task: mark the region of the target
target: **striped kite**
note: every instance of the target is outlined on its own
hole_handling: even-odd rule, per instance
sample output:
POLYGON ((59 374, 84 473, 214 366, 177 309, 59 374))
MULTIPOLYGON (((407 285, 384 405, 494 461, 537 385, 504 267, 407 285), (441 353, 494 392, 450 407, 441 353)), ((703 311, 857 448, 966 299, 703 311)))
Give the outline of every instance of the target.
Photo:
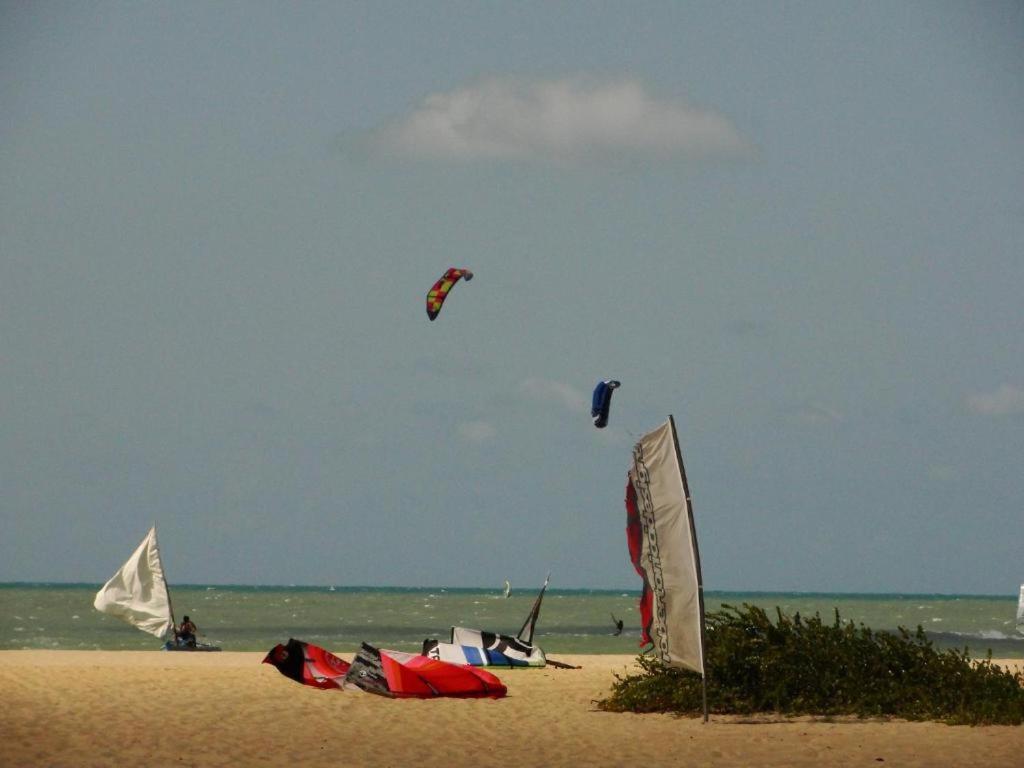
POLYGON ((426 298, 426 309, 428 318, 432 321, 437 317, 451 289, 459 279, 464 278, 467 282, 473 278, 473 274, 469 269, 451 267, 447 269, 443 275, 432 287, 429 291, 426 298))

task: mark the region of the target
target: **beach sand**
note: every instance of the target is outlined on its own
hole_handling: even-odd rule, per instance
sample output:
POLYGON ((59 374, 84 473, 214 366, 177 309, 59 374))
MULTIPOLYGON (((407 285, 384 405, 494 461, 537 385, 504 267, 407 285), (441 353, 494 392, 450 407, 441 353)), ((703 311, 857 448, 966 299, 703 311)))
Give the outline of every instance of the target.
MULTIPOLYGON (((667 716, 597 712, 593 700, 606 696, 615 675, 632 667, 632 656, 565 656, 558 659, 582 669, 499 670, 510 694, 503 700, 392 700, 356 691, 322 691, 296 684, 261 662, 263 653, 217 653, 195 654, 154 652, 0 651, 0 690, 4 695, 0 720, 0 766, 169 766, 385 766, 427 768, 434 766, 737 766, 951 766, 1020 765, 1024 751, 1024 727, 969 727, 895 721, 712 717, 711 722, 667 716)), ((1005 664, 1022 668, 1020 660, 1005 664)))

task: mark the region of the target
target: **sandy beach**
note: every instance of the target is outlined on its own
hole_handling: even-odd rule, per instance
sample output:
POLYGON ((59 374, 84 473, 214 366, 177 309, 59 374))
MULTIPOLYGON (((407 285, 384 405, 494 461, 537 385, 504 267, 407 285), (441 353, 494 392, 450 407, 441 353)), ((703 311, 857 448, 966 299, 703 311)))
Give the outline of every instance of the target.
POLYGON ((320 691, 293 683, 261 661, 262 653, 171 654, 154 652, 0 651, 0 685, 6 702, 0 717, 0 765, 74 767, 132 765, 195 766, 518 766, 862 766, 866 765, 929 766, 1013 765, 1024 752, 1024 727, 952 727, 940 724, 880 721, 713 717, 710 723, 664 715, 615 714, 597 711, 592 701, 605 695, 616 672, 625 672, 634 662, 632 656, 568 656, 559 659, 582 669, 502 670, 499 675, 508 687, 509 697, 499 700, 392 700, 356 691, 320 691))

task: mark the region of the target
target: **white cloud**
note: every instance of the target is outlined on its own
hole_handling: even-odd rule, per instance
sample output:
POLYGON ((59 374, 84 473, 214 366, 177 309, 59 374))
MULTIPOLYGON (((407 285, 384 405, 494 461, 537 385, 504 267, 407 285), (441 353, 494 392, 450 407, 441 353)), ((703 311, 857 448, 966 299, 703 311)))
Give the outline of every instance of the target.
POLYGON ((477 420, 458 424, 457 429, 458 434, 461 438, 470 442, 479 443, 486 441, 492 438, 496 435, 496 428, 490 423, 485 421, 477 420))
POLYGON ((522 382, 521 389, 529 396, 538 399, 557 402, 573 412, 589 412, 589 398, 582 392, 568 384, 536 378, 528 378, 522 382))
POLYGON ((416 157, 464 160, 495 159, 530 159, 560 162, 618 154, 695 157, 743 154, 751 149, 730 121, 722 115, 675 100, 653 97, 637 80, 594 82, 581 79, 525 80, 496 76, 452 91, 431 94, 411 113, 382 126, 375 139, 383 151, 416 157))
POLYGON ((988 393, 981 393, 967 397, 967 406, 972 412, 989 416, 1003 416, 1024 413, 1024 389, 1004 384, 995 391, 988 393))

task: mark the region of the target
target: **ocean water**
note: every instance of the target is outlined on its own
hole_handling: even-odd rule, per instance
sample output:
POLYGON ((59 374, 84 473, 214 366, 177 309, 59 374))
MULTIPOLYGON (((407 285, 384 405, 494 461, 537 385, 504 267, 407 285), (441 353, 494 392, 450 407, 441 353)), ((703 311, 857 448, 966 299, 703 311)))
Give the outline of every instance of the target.
MULTIPOLYGON (((342 653, 354 651, 362 641, 394 650, 418 651, 425 637, 446 639, 452 625, 516 634, 527 615, 537 592, 519 590, 506 600, 499 589, 431 588, 361 588, 222 586, 173 586, 172 600, 177 618, 187 613, 199 627, 202 639, 230 651, 263 651, 292 637, 342 653)), ((754 604, 773 613, 775 608, 809 617, 817 612, 830 622, 837 608, 843 621, 851 620, 881 631, 922 626, 937 647, 968 648, 972 655, 983 656, 989 649, 996 658, 1024 658, 1024 635, 1015 630, 1016 596, 880 595, 739 592, 707 592, 704 599, 709 612, 723 605, 754 604)), ((0 584, 0 649, 143 650, 160 648, 160 641, 92 608, 96 584, 0 584)), ((559 654, 633 654, 639 650, 638 592, 607 590, 547 590, 534 639, 556 660, 559 654), (614 636, 613 615, 626 623, 622 636, 614 636)))

